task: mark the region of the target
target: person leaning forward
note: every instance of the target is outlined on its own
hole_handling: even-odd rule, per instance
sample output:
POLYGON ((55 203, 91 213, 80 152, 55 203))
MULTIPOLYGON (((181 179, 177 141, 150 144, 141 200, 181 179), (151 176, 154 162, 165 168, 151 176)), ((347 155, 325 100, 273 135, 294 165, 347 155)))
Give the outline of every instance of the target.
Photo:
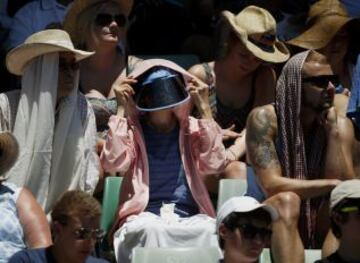
POLYGON ((334 85, 337 79, 325 57, 314 51, 306 51, 291 58, 286 64, 278 81, 275 104, 267 105, 254 109, 250 114, 247 124, 248 134, 246 141, 250 161, 253 166, 258 180, 266 195, 270 196, 283 191, 293 191, 302 198, 302 206, 300 218, 300 231, 305 247, 318 247, 322 242, 320 234, 324 235, 328 229, 326 217, 321 217, 322 211, 327 212, 325 203, 330 192, 340 181, 353 178, 354 174, 351 157, 351 143, 353 136, 351 125, 348 119, 338 116, 333 106, 335 90, 334 85), (314 240, 316 233, 318 240, 314 240))

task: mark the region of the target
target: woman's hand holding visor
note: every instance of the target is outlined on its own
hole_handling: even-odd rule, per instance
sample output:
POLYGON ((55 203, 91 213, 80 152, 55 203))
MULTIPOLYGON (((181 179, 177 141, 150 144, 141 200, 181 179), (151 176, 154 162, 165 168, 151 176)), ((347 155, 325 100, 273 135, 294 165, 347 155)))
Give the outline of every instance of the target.
POLYGON ((204 118, 211 119, 212 117, 211 109, 209 103, 209 97, 208 93, 209 91, 208 86, 204 83, 197 79, 193 78, 188 82, 187 89, 191 97, 194 104, 197 108, 200 114, 201 118, 204 118))
POLYGON ((134 90, 131 85, 137 84, 137 80, 131 77, 127 77, 125 78, 121 78, 117 79, 113 85, 113 89, 116 96, 116 98, 118 106, 118 116, 120 115, 124 116, 124 109, 128 110, 129 105, 131 108, 131 105, 134 106, 134 102, 132 98, 132 97, 135 93, 134 90))

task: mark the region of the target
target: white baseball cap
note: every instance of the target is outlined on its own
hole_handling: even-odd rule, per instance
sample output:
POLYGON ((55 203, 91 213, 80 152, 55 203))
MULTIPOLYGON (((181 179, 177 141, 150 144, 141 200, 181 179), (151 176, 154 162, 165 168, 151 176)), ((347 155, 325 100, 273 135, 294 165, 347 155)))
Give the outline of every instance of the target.
POLYGON ((331 193, 330 200, 330 210, 333 210, 337 204, 338 205, 342 200, 347 199, 360 199, 360 180, 358 179, 353 179, 351 180, 347 180, 342 182, 333 189, 331 193))
POLYGON ((226 201, 220 208, 217 214, 217 219, 216 226, 217 234, 219 231, 219 227, 220 225, 227 216, 233 212, 237 212, 244 213, 253 211, 258 209, 262 209, 269 213, 270 216, 272 220, 273 221, 277 220, 279 216, 277 210, 273 207, 269 205, 259 203, 257 200, 251 197, 247 196, 239 196, 237 197, 233 197, 226 201))

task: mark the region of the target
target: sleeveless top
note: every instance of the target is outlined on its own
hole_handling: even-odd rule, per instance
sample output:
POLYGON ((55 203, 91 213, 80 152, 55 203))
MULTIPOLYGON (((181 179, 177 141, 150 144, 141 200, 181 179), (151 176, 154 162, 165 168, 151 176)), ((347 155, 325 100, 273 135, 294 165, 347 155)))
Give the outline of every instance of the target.
POLYGON ((257 75, 257 70, 253 76, 251 85, 252 87, 251 93, 247 102, 242 107, 237 109, 233 109, 223 104, 216 95, 215 78, 214 73, 208 63, 202 63, 205 72, 208 84, 210 82, 209 89, 209 102, 214 118, 219 125, 224 129, 229 127, 234 124, 235 126, 235 131, 240 132, 245 128, 247 118, 251 110, 252 110, 255 98, 255 83, 257 75))
POLYGON ((7 263, 10 257, 18 251, 26 248, 24 241, 24 234, 23 229, 18 216, 17 211, 16 203, 22 188, 20 188, 11 183, 5 182, 0 183, 0 213, 1 217, 0 232, 0 263, 7 263))

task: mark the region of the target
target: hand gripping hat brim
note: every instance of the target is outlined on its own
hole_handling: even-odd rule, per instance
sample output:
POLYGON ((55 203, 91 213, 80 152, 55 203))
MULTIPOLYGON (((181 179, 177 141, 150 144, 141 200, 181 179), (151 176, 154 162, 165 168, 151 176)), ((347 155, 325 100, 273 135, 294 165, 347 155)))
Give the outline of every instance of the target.
POLYGON ((75 49, 69 35, 65 31, 57 29, 50 29, 35 33, 27 38, 24 43, 13 49, 7 54, 6 59, 6 65, 9 71, 10 72, 16 75, 22 75, 27 64, 33 59, 42 55, 55 52, 69 52, 74 53, 76 61, 79 61, 88 57, 94 54, 94 52, 89 52, 77 49, 75 49))

